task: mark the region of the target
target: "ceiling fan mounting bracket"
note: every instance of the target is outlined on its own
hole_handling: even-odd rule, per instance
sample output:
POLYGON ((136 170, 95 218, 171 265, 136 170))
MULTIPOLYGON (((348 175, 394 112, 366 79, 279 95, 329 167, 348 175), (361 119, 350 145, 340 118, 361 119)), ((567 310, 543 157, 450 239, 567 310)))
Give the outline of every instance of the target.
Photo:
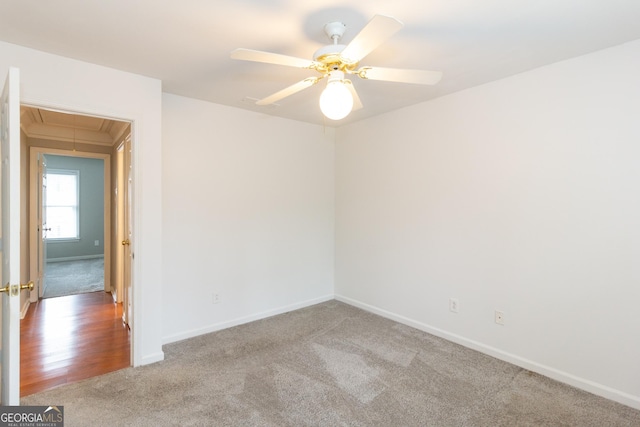
POLYGON ((324 29, 325 33, 334 44, 337 44, 344 34, 346 27, 345 23, 339 22, 332 22, 325 24, 324 29))

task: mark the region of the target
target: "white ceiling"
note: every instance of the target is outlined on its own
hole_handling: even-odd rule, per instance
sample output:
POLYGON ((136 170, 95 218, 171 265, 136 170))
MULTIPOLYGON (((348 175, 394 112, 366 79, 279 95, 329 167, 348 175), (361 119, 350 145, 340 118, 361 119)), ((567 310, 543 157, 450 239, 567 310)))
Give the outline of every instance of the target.
POLYGON ((384 1, 362 0, 345 1, 289 0, 54 0, 0 0, 0 40, 160 79, 166 92, 306 122, 338 126, 424 101, 548 64, 640 38, 640 0, 406 0, 384 1), (318 48, 329 43, 322 30, 326 22, 341 21, 348 26, 342 42, 346 45, 375 14, 391 15, 403 22, 405 27, 363 60, 360 65, 436 70, 445 72, 442 80, 436 87, 353 79, 364 108, 337 122, 324 119, 317 105, 323 82, 280 101, 277 106, 257 107, 247 98, 260 99, 316 73, 312 71, 229 59, 230 52, 237 47, 269 51, 309 59, 318 48))

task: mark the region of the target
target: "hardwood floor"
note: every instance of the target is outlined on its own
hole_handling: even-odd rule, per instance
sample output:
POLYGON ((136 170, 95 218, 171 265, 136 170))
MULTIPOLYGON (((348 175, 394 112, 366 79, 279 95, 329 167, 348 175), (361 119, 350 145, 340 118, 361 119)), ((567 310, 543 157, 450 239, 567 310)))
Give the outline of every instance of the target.
POLYGON ((103 292, 92 292, 83 294, 45 299, 31 304, 25 317, 21 322, 21 371, 20 375, 21 397, 55 387, 124 368, 130 366, 130 336, 129 329, 122 321, 122 304, 114 304, 111 294, 103 292))

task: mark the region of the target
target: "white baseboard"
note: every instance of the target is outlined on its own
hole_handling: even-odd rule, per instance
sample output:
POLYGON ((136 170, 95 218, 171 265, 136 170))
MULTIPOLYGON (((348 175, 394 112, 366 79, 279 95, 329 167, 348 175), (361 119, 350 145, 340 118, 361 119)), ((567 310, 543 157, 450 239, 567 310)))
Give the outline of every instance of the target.
POLYGON ((21 309, 20 317, 21 321, 26 315, 31 302, 30 303, 30 299, 28 298, 23 305, 21 309))
POLYGON ((295 310, 307 307, 334 299, 333 295, 326 296, 304 301, 281 307, 226 321, 187 331, 167 336, 162 339, 163 344, 167 344, 209 333, 233 327, 254 321, 263 319, 295 310))
POLYGON ((142 357, 139 364, 134 362, 134 367, 146 365, 162 361, 164 360, 164 352, 161 351, 142 357))
POLYGON ((453 342, 515 365, 594 394, 640 410, 640 396, 635 396, 589 380, 538 363, 484 344, 414 320, 344 296, 336 295, 334 299, 370 312, 453 342))
POLYGON ((77 256, 67 257, 51 258, 47 258, 46 261, 49 262, 58 262, 69 261, 82 260, 93 259, 104 258, 104 255, 100 254, 96 255, 87 255, 77 256))

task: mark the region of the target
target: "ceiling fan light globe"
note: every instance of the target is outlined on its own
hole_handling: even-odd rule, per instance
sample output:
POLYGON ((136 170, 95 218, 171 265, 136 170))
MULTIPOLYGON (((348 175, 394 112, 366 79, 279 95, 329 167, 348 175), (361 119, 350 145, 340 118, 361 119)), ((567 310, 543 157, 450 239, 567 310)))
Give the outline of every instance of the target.
POLYGON ((319 100, 320 108, 323 114, 328 118, 332 120, 339 120, 347 116, 352 110, 354 102, 352 94, 342 81, 338 80, 334 81, 330 81, 322 93, 319 100))

